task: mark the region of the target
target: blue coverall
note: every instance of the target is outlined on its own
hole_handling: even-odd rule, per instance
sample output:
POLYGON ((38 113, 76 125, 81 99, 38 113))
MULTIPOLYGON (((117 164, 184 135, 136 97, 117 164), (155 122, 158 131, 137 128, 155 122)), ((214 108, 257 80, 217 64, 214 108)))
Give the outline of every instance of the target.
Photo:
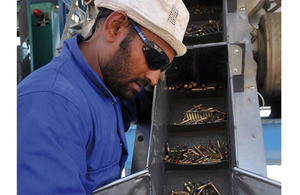
POLYGON ((18 85, 17 92, 17 189, 19 195, 51 195, 60 194, 75 195, 91 194, 94 190, 119 178, 128 155, 125 134, 129 127, 131 121, 136 120, 136 115, 151 105, 151 101, 142 89, 131 101, 124 101, 112 95, 96 72, 86 63, 78 47, 78 42, 83 40, 83 36, 77 35, 64 42, 62 53, 48 64, 32 73, 18 85))

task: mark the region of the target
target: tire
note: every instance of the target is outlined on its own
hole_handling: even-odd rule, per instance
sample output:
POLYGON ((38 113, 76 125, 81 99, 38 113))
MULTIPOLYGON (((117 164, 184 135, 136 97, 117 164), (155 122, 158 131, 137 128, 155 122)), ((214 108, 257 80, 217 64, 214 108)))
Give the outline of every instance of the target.
POLYGON ((257 35, 258 44, 259 58, 257 73, 257 79, 258 89, 263 96, 268 99, 281 99, 281 13, 279 12, 277 13, 269 13, 264 15, 260 18, 258 34, 257 35))

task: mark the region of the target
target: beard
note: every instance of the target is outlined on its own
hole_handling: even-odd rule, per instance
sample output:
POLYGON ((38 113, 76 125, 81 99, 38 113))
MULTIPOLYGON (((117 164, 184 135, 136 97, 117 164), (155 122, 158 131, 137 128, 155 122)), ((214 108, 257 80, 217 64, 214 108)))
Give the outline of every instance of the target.
POLYGON ((133 64, 130 63, 130 57, 129 48, 124 49, 120 48, 119 48, 115 54, 115 55, 109 57, 109 58, 103 65, 105 66, 100 67, 101 69, 102 74, 104 82, 106 86, 114 96, 127 100, 131 99, 134 95, 138 93, 135 88, 132 87, 132 84, 136 83, 137 84, 141 87, 142 87, 150 83, 147 79, 135 77, 131 79, 134 68, 133 64))

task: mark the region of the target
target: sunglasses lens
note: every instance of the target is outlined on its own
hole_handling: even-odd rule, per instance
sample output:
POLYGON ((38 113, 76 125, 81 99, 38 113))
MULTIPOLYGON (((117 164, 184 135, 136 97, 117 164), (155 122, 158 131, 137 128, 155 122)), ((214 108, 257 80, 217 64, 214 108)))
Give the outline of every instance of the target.
POLYGON ((161 69, 168 65, 169 63, 169 59, 167 55, 165 53, 159 46, 154 43, 150 41, 148 41, 146 45, 143 47, 143 51, 148 65, 150 69, 155 70, 161 69))

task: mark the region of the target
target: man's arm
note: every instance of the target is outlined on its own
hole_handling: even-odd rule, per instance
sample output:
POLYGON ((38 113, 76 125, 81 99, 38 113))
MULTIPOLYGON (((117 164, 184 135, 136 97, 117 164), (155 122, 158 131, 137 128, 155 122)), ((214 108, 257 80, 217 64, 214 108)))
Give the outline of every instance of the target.
POLYGON ((75 105, 63 97, 49 92, 40 92, 24 95, 18 98, 17 125, 18 125, 17 150, 17 166, 18 194, 27 195, 39 194, 48 195, 60 194, 77 195, 81 195, 86 194, 84 187, 86 168, 86 145, 88 138, 88 132, 85 119, 75 105))

